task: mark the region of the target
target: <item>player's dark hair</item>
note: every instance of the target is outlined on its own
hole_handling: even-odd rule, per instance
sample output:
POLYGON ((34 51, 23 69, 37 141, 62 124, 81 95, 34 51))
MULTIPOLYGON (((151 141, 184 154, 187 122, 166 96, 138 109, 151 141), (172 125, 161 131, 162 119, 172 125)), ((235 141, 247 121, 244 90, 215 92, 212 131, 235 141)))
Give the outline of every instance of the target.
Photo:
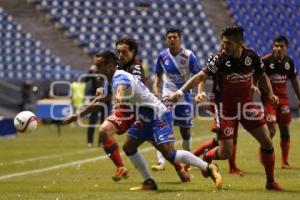
POLYGON ((124 37, 119 38, 116 43, 115 45, 124 44, 128 45, 130 51, 135 50, 135 52, 134 57, 137 53, 138 49, 138 44, 137 40, 136 40, 133 38, 128 36, 124 36, 124 37))
POLYGON ((284 42, 286 45, 287 47, 289 43, 287 38, 285 36, 281 35, 277 37, 276 37, 273 42, 273 46, 275 43, 276 42, 284 42))
POLYGON ((104 61, 103 65, 107 66, 108 64, 112 64, 116 66, 117 64, 117 59, 114 53, 110 51, 107 50, 96 54, 95 56, 96 58, 100 58, 100 57, 104 59, 104 61))
POLYGON ((221 37, 222 39, 225 35, 225 37, 229 37, 233 38, 236 42, 240 42, 243 43, 244 41, 244 30, 241 26, 237 25, 232 25, 230 26, 229 26, 223 29, 223 31, 221 35, 221 37))
POLYGON ((176 28, 169 28, 167 31, 166 36, 170 33, 177 33, 180 38, 181 38, 181 30, 176 28))

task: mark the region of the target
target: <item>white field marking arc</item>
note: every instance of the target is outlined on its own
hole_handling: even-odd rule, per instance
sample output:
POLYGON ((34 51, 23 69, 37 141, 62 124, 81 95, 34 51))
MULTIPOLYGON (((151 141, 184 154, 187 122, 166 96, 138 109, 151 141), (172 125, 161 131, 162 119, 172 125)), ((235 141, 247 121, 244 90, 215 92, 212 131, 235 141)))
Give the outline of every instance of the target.
POLYGON ((97 149, 89 149, 85 150, 82 150, 74 152, 70 152, 66 153, 58 154, 47 155, 38 157, 23 159, 24 160, 18 160, 7 163, 2 163, 3 165, 12 164, 10 163, 17 164, 22 164, 27 162, 31 162, 41 160, 52 158, 59 158, 59 157, 71 155, 76 154, 80 154, 92 152, 99 150, 97 149))
MULTIPOLYGON (((24 176, 32 174, 43 173, 41 172, 46 172, 62 168, 72 166, 86 163, 93 162, 100 160, 108 159, 107 155, 101 155, 103 156, 99 156, 82 160, 74 161, 62 164, 52 166, 44 168, 33 170, 26 171, 22 172, 14 173, 0 176, 0 180, 4 180, 9 179, 15 177, 24 176)), ((208 135, 206 136, 202 136, 194 138, 193 141, 197 141, 212 137, 210 136, 212 135, 208 135)), ((147 147, 140 150, 138 151, 143 152, 147 152, 155 149, 151 145, 151 147, 147 147)), ((176 145, 183 141, 181 140, 180 140, 176 142, 176 145)), ((121 153, 122 157, 124 154, 125 153, 121 153)))

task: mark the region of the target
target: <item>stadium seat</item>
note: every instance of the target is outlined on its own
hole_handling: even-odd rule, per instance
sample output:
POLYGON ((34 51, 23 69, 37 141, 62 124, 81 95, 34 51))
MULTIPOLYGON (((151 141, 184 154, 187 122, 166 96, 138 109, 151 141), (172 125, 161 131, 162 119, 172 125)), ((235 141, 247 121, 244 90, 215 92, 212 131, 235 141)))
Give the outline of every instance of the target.
MULTIPOLYGON (((40 42, 34 40, 30 34, 23 31, 22 27, 16 23, 13 18, 9 15, 0 7, 0 24, 1 28, 0 41, 1 41, 0 50, 1 54, 0 58, 0 69, 3 70, 0 74, 1 79, 6 80, 14 80, 21 79, 19 80, 30 79, 32 80, 37 79, 42 80, 42 78, 47 78, 53 80, 68 78, 75 78, 75 75, 80 73, 77 71, 70 71, 70 69, 66 70, 66 66, 62 64, 60 59, 51 55, 50 51, 43 48, 40 42), (44 72, 49 72, 49 74, 44 77, 43 76, 44 72), (62 76, 64 74, 67 76, 62 76)), ((59 5, 59 1, 55 1, 54 6, 59 5)), ((34 1, 37 4, 45 1, 34 1)))
POLYGON ((166 47, 164 38, 164 34, 167 28, 171 26, 176 26, 184 30, 184 42, 186 47, 191 49, 198 54, 199 60, 204 64, 208 55, 217 51, 219 47, 213 31, 201 4, 198 0, 184 0, 180 1, 172 0, 168 1, 162 0, 152 0, 147 3, 151 9, 147 9, 147 5, 144 0, 136 0, 128 2, 121 0, 114 0, 110 1, 102 0, 88 0, 90 1, 78 0, 73 1, 65 0, 43 0, 35 2, 45 11, 49 12, 49 16, 60 25, 61 28, 68 31, 69 35, 73 37, 77 40, 79 45, 83 45, 87 50, 88 53, 94 53, 104 49, 113 48, 116 39, 120 36, 125 34, 135 36, 139 41, 142 46, 138 56, 148 64, 151 70, 155 63, 155 59, 159 51, 166 47), (188 40, 190 34, 196 31, 200 32, 207 39, 202 42, 195 42, 197 37, 188 40), (156 52, 156 55, 152 56, 153 53, 144 53, 146 52, 156 52), (204 41, 206 45, 204 49, 203 45, 204 41), (146 47, 145 51, 141 50, 146 47))
POLYGON ((285 35, 290 42, 289 49, 289 54, 293 57, 295 62, 295 66, 300 66, 300 53, 299 49, 300 43, 299 36, 300 38, 300 14, 299 10, 300 1, 298 0, 248 0, 246 5, 243 0, 225 0, 228 6, 230 11, 234 17, 237 22, 245 28, 246 44, 247 42, 248 46, 256 50, 260 54, 265 54, 270 52, 270 47, 272 43, 273 38, 279 35, 285 35))

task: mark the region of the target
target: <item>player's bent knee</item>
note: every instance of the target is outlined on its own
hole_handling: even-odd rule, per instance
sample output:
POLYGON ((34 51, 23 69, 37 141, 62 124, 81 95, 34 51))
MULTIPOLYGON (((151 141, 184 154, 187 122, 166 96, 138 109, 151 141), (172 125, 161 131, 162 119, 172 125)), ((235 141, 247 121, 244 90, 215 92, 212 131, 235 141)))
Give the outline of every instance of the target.
POLYGON ((261 145, 263 149, 269 150, 267 149, 273 149, 273 144, 271 139, 268 140, 264 143, 261 145))
POLYGON ((126 156, 130 156, 135 154, 137 151, 137 149, 135 148, 130 147, 130 145, 125 143, 123 146, 123 151, 125 152, 126 156))
POLYGON ((162 153, 165 158, 166 159, 171 162, 175 161, 176 154, 176 150, 172 150, 170 151, 162 152, 162 153))

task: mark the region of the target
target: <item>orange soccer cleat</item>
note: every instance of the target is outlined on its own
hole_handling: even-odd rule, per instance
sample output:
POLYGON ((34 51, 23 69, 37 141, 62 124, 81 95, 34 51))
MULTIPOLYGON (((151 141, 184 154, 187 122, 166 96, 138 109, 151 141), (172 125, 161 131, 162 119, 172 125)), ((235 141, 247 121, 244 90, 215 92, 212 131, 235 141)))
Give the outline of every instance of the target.
POLYGON ((181 168, 181 169, 177 171, 177 173, 180 178, 182 182, 189 182, 191 181, 190 176, 188 170, 185 170, 189 168, 184 168, 185 167, 181 168))
POLYGON ((127 179, 129 175, 128 174, 128 170, 124 167, 118 167, 116 172, 112 177, 113 180, 116 181, 116 182, 121 180, 122 179, 127 179))

